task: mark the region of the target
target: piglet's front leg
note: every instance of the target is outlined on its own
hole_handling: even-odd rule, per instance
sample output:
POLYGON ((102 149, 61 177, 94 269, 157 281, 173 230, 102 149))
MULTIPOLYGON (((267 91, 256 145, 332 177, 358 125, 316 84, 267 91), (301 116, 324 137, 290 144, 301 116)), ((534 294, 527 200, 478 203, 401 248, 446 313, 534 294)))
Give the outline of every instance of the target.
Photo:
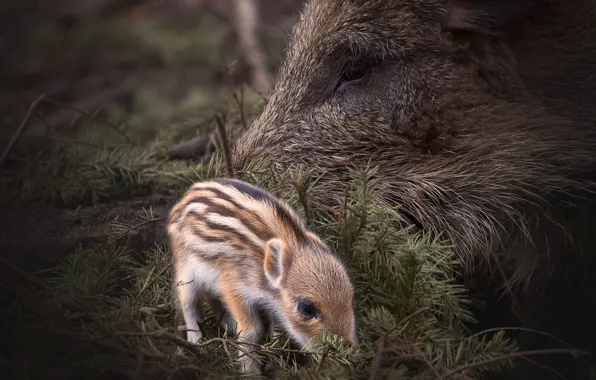
MULTIPOLYGON (((234 293, 228 293, 223 297, 224 301, 228 306, 230 312, 236 323, 236 331, 240 342, 254 343, 256 344, 260 343, 264 335, 264 326, 255 308, 245 303, 243 298, 234 293)), ((255 351, 255 346, 240 344, 239 359, 238 357, 242 372, 256 373, 260 372, 261 366, 260 359, 255 351)))

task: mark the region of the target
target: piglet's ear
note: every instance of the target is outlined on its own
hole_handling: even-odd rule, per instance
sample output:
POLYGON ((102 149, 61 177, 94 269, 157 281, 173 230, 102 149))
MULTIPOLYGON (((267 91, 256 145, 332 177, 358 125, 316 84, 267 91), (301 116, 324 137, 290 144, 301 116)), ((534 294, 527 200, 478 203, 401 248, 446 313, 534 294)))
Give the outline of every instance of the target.
POLYGON ((529 15, 539 7, 546 0, 445 0, 444 28, 451 30, 463 30, 488 34, 498 34, 503 32, 505 28, 512 25, 525 16, 529 15))
POLYGON ((264 264, 264 269, 266 276, 270 283, 274 288, 279 289, 283 280, 286 276, 291 262, 291 255, 283 241, 276 238, 268 240, 265 251, 264 264))

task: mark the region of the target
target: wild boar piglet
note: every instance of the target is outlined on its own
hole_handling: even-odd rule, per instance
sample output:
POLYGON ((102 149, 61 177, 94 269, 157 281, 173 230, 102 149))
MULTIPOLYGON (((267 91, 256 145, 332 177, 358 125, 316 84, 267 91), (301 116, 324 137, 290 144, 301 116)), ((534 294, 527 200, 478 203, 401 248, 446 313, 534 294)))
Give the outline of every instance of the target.
MULTIPOLYGON (((353 306, 354 289, 344 265, 318 236, 309 230, 298 214, 286 203, 267 191, 239 180, 219 178, 194 184, 171 210, 167 228, 174 264, 173 286, 179 308, 186 324, 188 341, 195 343, 203 337, 198 326, 204 321, 203 301, 207 302, 221 322, 221 326, 244 341, 258 343, 262 340, 266 323, 262 316, 269 318, 272 325, 280 328, 302 347, 307 348, 323 331, 340 336, 354 345, 358 345, 356 321, 353 306)), ((257 371, 260 365, 257 361, 241 353, 240 358, 244 371, 257 371)))

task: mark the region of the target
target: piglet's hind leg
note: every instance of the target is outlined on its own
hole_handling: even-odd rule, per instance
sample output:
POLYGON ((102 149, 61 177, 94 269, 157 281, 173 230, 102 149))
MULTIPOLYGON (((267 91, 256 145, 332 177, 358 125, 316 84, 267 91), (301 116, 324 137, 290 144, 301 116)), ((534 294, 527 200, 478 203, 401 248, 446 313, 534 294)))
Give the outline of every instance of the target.
POLYGON ((203 295, 199 288, 192 282, 186 281, 179 281, 175 286, 177 291, 180 308, 186 325, 187 332, 187 340, 192 343, 196 343, 203 337, 199 325, 204 322, 204 311, 202 303, 202 297, 203 295))
POLYGON ((227 330, 227 336, 231 337, 235 336, 237 330, 236 327, 236 322, 230 313, 219 299, 211 296, 206 296, 205 298, 208 304, 212 311, 217 322, 223 333, 223 331, 227 330))

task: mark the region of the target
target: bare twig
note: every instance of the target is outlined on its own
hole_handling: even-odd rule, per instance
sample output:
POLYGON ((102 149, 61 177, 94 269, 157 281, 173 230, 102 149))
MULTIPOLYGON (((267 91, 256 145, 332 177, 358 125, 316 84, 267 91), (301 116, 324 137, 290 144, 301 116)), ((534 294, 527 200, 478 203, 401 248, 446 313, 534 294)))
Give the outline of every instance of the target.
POLYGON ((434 374, 435 375, 435 379, 442 380, 443 380, 443 378, 439 372, 435 367, 433 364, 426 356, 418 347, 414 346, 419 356, 434 374))
POLYGON ((244 87, 242 86, 240 90, 240 99, 237 101, 241 118, 241 120, 244 130, 248 129, 248 124, 245 116, 244 107, 244 87))
MULTIPOLYGON (((129 144, 134 145, 133 142, 128 135, 116 126, 106 120, 99 118, 93 114, 91 114, 71 105, 59 102, 55 100, 46 98, 44 101, 66 108, 73 110, 88 118, 99 122, 109 127, 114 130, 122 136, 129 144)), ((98 111, 93 112, 97 113, 98 111)))
MULTIPOLYGON (((147 339, 146 340, 149 346, 152 350, 155 353, 159 355, 160 354, 165 356, 154 344, 151 339, 147 337, 147 339)), ((144 332, 146 332, 145 323, 143 322, 141 322, 141 327, 144 332)))
POLYGON ((97 149, 112 148, 110 147, 105 147, 101 145, 89 142, 71 139, 54 136, 33 135, 33 134, 22 133, 20 137, 36 138, 48 140, 70 144, 75 145, 83 145, 92 147, 97 149))
POLYGON ((56 130, 43 116, 39 111, 35 111, 35 116, 42 121, 43 124, 54 134, 56 134, 56 130))
POLYGON ((45 96, 46 95, 42 94, 33 101, 30 106, 21 123, 13 135, 7 146, 0 157, 0 167, 8 156, 14 145, 18 139, 20 135, 28 123, 33 113, 41 101, 44 100, 45 96))
POLYGON ((369 380, 374 380, 376 377, 381 365, 382 355, 385 345, 385 336, 381 336, 375 343, 376 349, 375 356, 375 360, 373 370, 369 378, 369 380))
POLYGON ((424 364, 424 359, 419 356, 421 355, 417 355, 413 354, 414 355, 404 355, 394 356, 388 357, 381 359, 381 363, 386 364, 394 365, 397 364, 404 364, 406 365, 412 363, 424 364))
MULTIPOLYGON (((407 323, 411 319, 425 311, 429 310, 429 308, 428 307, 424 307, 420 309, 409 315, 405 318, 397 323, 394 327, 385 332, 378 340, 382 338, 383 339, 384 339, 391 333, 395 331, 399 327, 407 323)), ((404 326, 400 331, 400 333, 404 330, 406 326, 404 326)))
POLYGON ((542 335, 550 338, 569 348, 570 349, 574 349, 574 347, 560 338, 549 333, 538 330, 531 329, 527 328, 517 327, 500 327, 496 328, 492 328, 481 331, 474 334, 466 338, 467 340, 471 340, 483 334, 491 332, 504 330, 517 331, 528 332, 533 333, 538 335, 542 335))
MULTIPOLYGON (((194 344, 172 333, 167 329, 148 332, 128 332, 124 331, 120 332, 115 332, 108 336, 104 336, 100 338, 107 338, 111 336, 122 336, 141 337, 148 336, 169 341, 177 344, 193 352, 197 349, 217 343, 223 344, 224 340, 228 344, 234 346, 237 350, 239 346, 248 346, 262 349, 266 348, 261 344, 224 338, 211 338, 203 342, 194 344)), ((273 351, 287 353, 294 353, 310 355, 315 355, 319 353, 312 351, 304 351, 295 349, 291 349, 274 347, 267 347, 266 349, 273 351)), ((197 330, 181 328, 178 331, 197 331, 197 330)))
POLYGON ((589 352, 579 350, 563 349, 546 349, 542 350, 534 350, 522 351, 503 355, 499 357, 478 361, 460 366, 447 373, 443 379, 447 379, 454 375, 470 369, 503 360, 509 359, 522 358, 528 356, 537 355, 560 354, 568 354, 575 357, 582 356, 590 356, 589 352))
POLYGON ((35 276, 25 271, 12 263, 4 257, 0 256, 0 261, 3 265, 29 282, 46 291, 51 291, 50 286, 45 283, 35 276))
POLYGON ((565 380, 565 377, 557 371, 549 367, 540 364, 533 360, 528 358, 522 357, 521 359, 530 363, 540 369, 550 372, 552 377, 555 378, 565 380))
POLYGON ((322 368, 328 356, 329 352, 329 347, 327 344, 324 348, 321 358, 316 368, 316 372, 319 372, 322 368))
POLYGON ((121 238, 127 235, 129 232, 134 231, 139 229, 139 228, 151 223, 160 221, 164 219, 163 217, 156 217, 154 218, 148 219, 124 230, 125 231, 118 234, 116 234, 113 238, 114 240, 117 239, 121 238))
MULTIPOLYGON (((381 366, 382 360, 382 354, 385 347, 385 341, 388 335, 396 330, 401 326, 405 324, 410 320, 428 309, 428 307, 424 307, 409 315, 398 323, 392 328, 387 331, 380 337, 375 341, 376 350, 375 355, 375 362, 374 367, 369 380, 374 380, 381 366)), ((420 361, 422 361, 429 365, 433 371, 437 374, 436 370, 428 360, 428 358, 420 356, 420 353, 414 356, 420 361)), ((400 334, 405 327, 405 326, 400 330, 400 334)))
MULTIPOLYGON (((139 351, 138 349, 129 349, 113 343, 111 342, 105 341, 107 342, 99 342, 102 346, 114 349, 124 353, 126 353, 130 355, 137 355, 139 351)), ((162 353, 158 353, 148 352, 144 351, 143 353, 145 357, 147 357, 155 359, 166 359, 167 357, 166 355, 162 353)))
POLYGON ((231 153, 228 136, 226 130, 225 123, 223 119, 220 115, 216 114, 214 117, 218 127, 222 141, 223 148, 224 150, 224 154, 228 172, 229 177, 234 179, 234 172, 233 165, 231 159, 231 153))
POLYGON ((80 313, 80 316, 92 317, 92 315, 83 311, 81 307, 74 303, 63 299, 54 294, 50 286, 35 276, 29 273, 15 265, 5 258, 0 255, 0 263, 30 283, 47 292, 59 301, 62 306, 70 310, 71 312, 80 313))

